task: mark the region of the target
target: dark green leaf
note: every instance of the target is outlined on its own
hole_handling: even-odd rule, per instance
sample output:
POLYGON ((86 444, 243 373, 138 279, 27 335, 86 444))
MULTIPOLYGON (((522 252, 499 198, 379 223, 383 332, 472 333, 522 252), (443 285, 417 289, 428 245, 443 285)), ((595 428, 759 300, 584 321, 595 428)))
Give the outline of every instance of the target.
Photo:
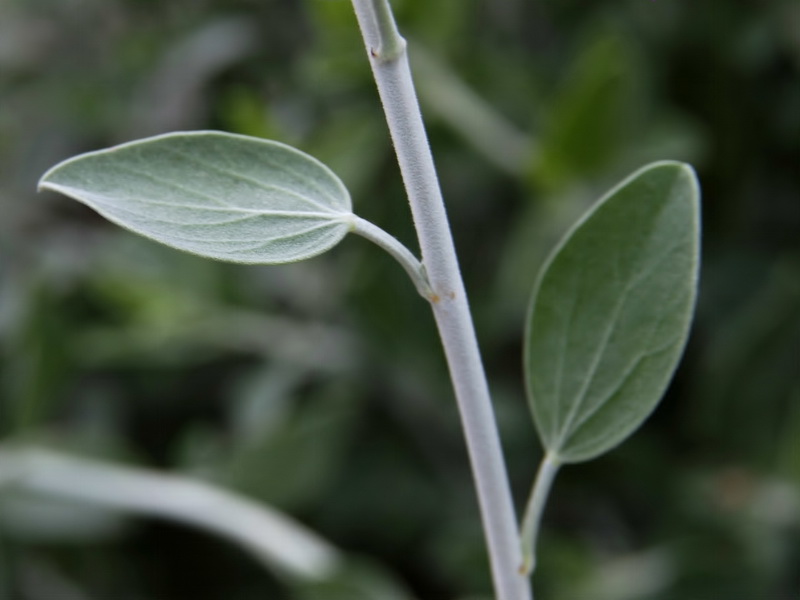
POLYGON ((641 169, 609 193, 572 229, 547 262, 535 289, 526 331, 525 366, 529 399, 539 433, 547 450, 563 462, 586 461, 612 448, 632 433, 657 405, 675 369, 686 341, 695 302, 699 261, 699 189, 693 170, 686 164, 661 161, 641 169))

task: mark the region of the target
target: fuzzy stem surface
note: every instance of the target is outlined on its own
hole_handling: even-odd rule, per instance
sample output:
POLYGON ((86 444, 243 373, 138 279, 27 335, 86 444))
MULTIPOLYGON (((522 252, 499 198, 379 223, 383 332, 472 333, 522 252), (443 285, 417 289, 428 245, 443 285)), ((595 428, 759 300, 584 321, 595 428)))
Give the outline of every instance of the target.
POLYGON ((430 301, 444 349, 458 405, 475 482, 497 600, 528 600, 532 598, 528 579, 519 571, 522 560, 515 513, 498 431, 473 324, 434 164, 423 123, 405 49, 405 42, 398 32, 387 0, 352 0, 364 39, 407 193, 420 245, 422 260, 431 290, 430 301))

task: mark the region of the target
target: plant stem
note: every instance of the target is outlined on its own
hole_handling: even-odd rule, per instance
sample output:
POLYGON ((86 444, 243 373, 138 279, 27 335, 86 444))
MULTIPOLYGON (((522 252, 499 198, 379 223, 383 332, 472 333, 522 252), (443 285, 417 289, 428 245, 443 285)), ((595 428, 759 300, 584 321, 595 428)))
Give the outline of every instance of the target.
POLYGON ((497 600, 529 600, 531 596, 529 582, 519 571, 522 560, 514 508, 501 446, 485 375, 437 177, 412 80, 403 38, 399 35, 387 0, 352 0, 365 42, 409 200, 421 250, 422 260, 432 292, 429 297, 446 357, 457 400, 476 486, 497 600))
POLYGON ((557 457, 548 452, 542 459, 525 513, 521 531, 521 537, 523 560, 522 569, 526 576, 530 576, 534 571, 536 564, 536 545, 544 508, 555 477, 561 464, 557 457))

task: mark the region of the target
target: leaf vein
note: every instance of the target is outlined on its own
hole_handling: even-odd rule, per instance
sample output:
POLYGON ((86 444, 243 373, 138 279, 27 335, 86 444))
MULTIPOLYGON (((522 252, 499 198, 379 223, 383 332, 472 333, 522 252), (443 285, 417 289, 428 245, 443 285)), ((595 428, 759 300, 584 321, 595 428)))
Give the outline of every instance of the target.
MULTIPOLYGON (((328 222, 333 221, 330 213, 297 213, 289 211, 254 211, 243 216, 219 221, 215 221, 196 223, 185 223, 177 222, 173 219, 167 219, 155 217, 150 214, 143 214, 134 210, 130 207, 107 202, 95 198, 93 201, 96 205, 105 207, 107 211, 117 211, 124 212, 132 216, 146 221, 153 222, 164 223, 178 227, 201 226, 210 226, 223 225, 240 222, 261 217, 279 217, 302 220, 306 219, 319 219, 328 222)), ((213 212, 224 212, 221 210, 216 210, 213 212)), ((134 200, 138 202, 141 200, 134 200)))
POLYGON ((607 405, 610 400, 614 397, 630 378, 634 372, 645 359, 662 353, 671 349, 679 338, 674 337, 659 347, 639 354, 623 372, 618 383, 612 386, 611 390, 603 399, 577 419, 572 426, 570 435, 574 435, 582 426, 607 405))
MULTIPOLYGON (((236 180, 246 181, 256 187, 266 191, 278 191, 293 196, 306 203, 327 212, 336 212, 331 207, 317 201, 296 191, 273 184, 267 183, 263 181, 232 169, 223 168, 212 162, 205 161, 189 153, 171 148, 168 148, 164 151, 178 156, 190 162, 192 162, 204 168, 212 170, 236 180)), ((274 161, 260 157, 260 159, 275 165, 274 161)), ((333 198, 326 192, 322 193, 330 199, 333 198)), ((293 172, 284 166, 283 170, 289 172, 293 172)), ((318 191, 322 191, 315 183, 314 186, 318 191)), ((307 184, 310 180, 306 178, 303 179, 307 184)))
POLYGON ((630 279, 620 295, 599 343, 583 383, 572 405, 558 437, 557 449, 562 449, 567 438, 573 433, 574 424, 586 401, 588 392, 622 313, 622 309, 626 303, 632 291, 654 271, 659 267, 664 260, 668 257, 683 243, 680 239, 679 241, 671 245, 642 271, 630 279))
MULTIPOLYGON (((264 245, 280 240, 301 237, 315 230, 330 227, 334 227, 337 223, 326 222, 315 225, 283 235, 277 235, 264 238, 248 238, 226 239, 209 240, 206 238, 197 238, 179 235, 169 236, 172 239, 189 242, 200 242, 210 244, 214 244, 236 242, 257 242, 264 245)), ((241 251, 245 251, 248 249, 242 249, 241 251)))

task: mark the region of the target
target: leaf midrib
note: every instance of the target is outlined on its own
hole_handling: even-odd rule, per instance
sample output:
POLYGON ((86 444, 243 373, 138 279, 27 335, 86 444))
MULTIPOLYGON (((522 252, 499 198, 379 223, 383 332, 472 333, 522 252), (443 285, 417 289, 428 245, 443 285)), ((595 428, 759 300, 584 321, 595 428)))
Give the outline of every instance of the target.
MULTIPOLYGON (((589 371, 579 392, 557 437, 557 442, 552 450, 556 452, 560 451, 574 430, 574 424, 578 414, 586 401, 587 394, 609 342, 619 320, 622 308, 626 303, 631 292, 658 267, 669 256, 682 245, 684 240, 680 239, 665 251, 645 269, 640 272, 627 283, 623 291, 619 296, 612 315, 595 352, 589 371)), ((608 398, 591 412, 599 410, 608 399, 608 398)), ((556 398, 556 402, 560 404, 560 399, 556 398)))
MULTIPOLYGON (((269 184, 245 174, 231 170, 225 169, 213 163, 205 161, 188 153, 177 150, 173 148, 163 148, 165 152, 181 157, 189 162, 193 162, 202 167, 210 169, 234 179, 240 179, 266 191, 276 189, 295 196, 324 211, 330 211, 331 207, 325 205, 291 190, 269 184)), ((320 187, 313 179, 305 178, 306 183, 311 182, 315 189, 330 200, 332 205, 337 204, 337 199, 330 194, 330 190, 320 187)), ((297 177, 303 177, 284 165, 279 165, 276 169, 285 171, 297 177)), ((274 167, 276 162, 270 161, 269 157, 263 157, 259 159, 267 162, 271 162, 274 167)))
MULTIPOLYGON (((209 207, 198 205, 191 205, 177 204, 152 200, 141 200, 131 197, 129 198, 139 201, 146 201, 161 204, 165 206, 173 206, 191 208, 196 208, 200 210, 227 210, 245 212, 263 212, 262 209, 250 209, 234 205, 221 198, 210 195, 177 182, 136 168, 121 164, 113 164, 114 168, 152 181, 160 185, 184 192, 188 195, 206 199, 220 206, 219 208, 209 207)), ((230 177, 243 179, 265 191, 273 190, 294 197, 303 202, 320 209, 327 214, 339 214, 341 213, 293 190, 272 184, 260 183, 256 180, 242 176, 234 175, 229 172, 222 170, 230 177)))

